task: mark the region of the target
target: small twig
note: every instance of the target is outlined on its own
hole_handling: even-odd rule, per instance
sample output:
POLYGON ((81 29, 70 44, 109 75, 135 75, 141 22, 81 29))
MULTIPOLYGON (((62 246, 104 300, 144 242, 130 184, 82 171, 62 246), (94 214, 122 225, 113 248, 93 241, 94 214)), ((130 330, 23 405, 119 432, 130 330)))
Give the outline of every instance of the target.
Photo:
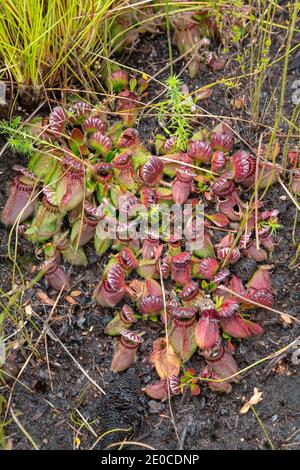
POLYGON ((289 442, 293 437, 296 437, 294 436, 300 433, 300 428, 295 431, 287 438, 285 442, 289 442))
POLYGON ((108 448, 105 449, 108 449, 119 446, 120 445, 134 445, 138 446, 151 450, 156 450, 156 449, 146 444, 135 441, 121 441, 119 442, 113 443, 106 447, 108 448))
POLYGON ((44 331, 51 339, 59 343, 60 345, 72 360, 76 365, 78 368, 87 378, 102 394, 106 395, 105 391, 94 381, 84 369, 78 362, 75 358, 69 351, 66 347, 60 340, 57 336, 49 326, 45 326, 44 331))
POLYGON ((219 286, 218 288, 227 292, 233 295, 246 302, 254 305, 261 308, 268 310, 281 316, 283 315, 288 317, 292 319, 297 323, 300 324, 300 320, 297 318, 289 314, 267 306, 254 301, 239 294, 228 288, 224 286, 219 286))
POLYGON ((165 161, 178 164, 179 165, 181 165, 189 167, 199 171, 203 171, 210 174, 216 175, 217 174, 205 168, 200 167, 184 162, 165 157, 166 156, 159 156, 158 158, 165 161))
POLYGON ((279 175, 277 177, 279 182, 284 190, 288 195, 299 211, 300 211, 300 206, 297 202, 296 200, 290 192, 286 186, 281 179, 279 175))
POLYGON ((236 230, 231 229, 227 229, 213 225, 207 225, 207 228, 209 228, 213 230, 220 231, 228 233, 233 233, 235 234, 239 232, 236 230))
POLYGON ((219 379, 213 379, 209 378, 199 377, 199 380, 205 382, 209 381, 219 383, 225 382, 232 379, 232 378, 237 377, 246 372, 250 370, 254 367, 267 361, 277 357, 281 355, 283 353, 287 351, 293 346, 299 342, 300 336, 298 336, 298 337, 286 346, 278 350, 263 358, 258 360, 235 373, 227 377, 219 379))
MULTIPOLYGON (((116 429, 112 429, 105 432, 99 436, 98 436, 96 440, 92 446, 89 450, 93 450, 100 441, 101 440, 108 435, 114 432, 129 432, 133 429, 129 428, 125 429, 119 428, 114 428, 116 429)), ((118 442, 117 444, 119 444, 118 442)))
POLYGON ((275 448, 269 435, 262 421, 259 417, 253 405, 251 405, 251 409, 254 415, 258 422, 258 423, 262 430, 266 438, 267 439, 272 450, 275 450, 275 448))
POLYGON ((22 386, 31 393, 34 394, 34 390, 33 390, 13 375, 12 375, 6 371, 2 369, 1 368, 1 373, 5 378, 5 376, 12 380, 15 380, 18 384, 22 386))
MULTIPOLYGON (((166 296, 165 295, 164 282, 161 267, 161 261, 159 258, 158 262, 159 266, 160 279, 162 291, 163 299, 164 310, 164 314, 165 334, 166 340, 167 356, 169 353, 169 338, 168 333, 167 318, 166 296)), ((171 399, 169 383, 168 384, 168 401, 171 418, 172 423, 174 428, 175 434, 177 438, 179 444, 179 446, 181 441, 180 438, 177 428, 171 403, 171 399)))
POLYGON ((53 391, 53 384, 51 370, 49 360, 48 349, 47 336, 45 336, 45 350, 47 366, 49 377, 51 391, 53 391))
POLYGON ((297 445, 299 445, 299 442, 295 441, 296 442, 292 442, 287 444, 284 444, 281 446, 285 448, 286 447, 291 447, 297 445))
POLYGON ((14 412, 12 408, 10 408, 10 411, 13 419, 21 431, 31 444, 32 446, 35 450, 39 450, 39 448, 36 444, 33 439, 26 430, 20 422, 14 412))
POLYGON ((78 414, 84 423, 87 428, 94 436, 95 437, 97 438, 98 437, 97 434, 87 421, 84 416, 80 413, 80 411, 76 408, 75 410, 78 414))
POLYGON ((258 223, 258 196, 259 176, 259 159, 261 151, 262 142, 263 134, 261 134, 259 139, 259 143, 256 161, 255 174, 255 183, 254 192, 255 202, 254 206, 255 212, 255 225, 256 245, 256 249, 259 250, 260 248, 259 242, 258 223))

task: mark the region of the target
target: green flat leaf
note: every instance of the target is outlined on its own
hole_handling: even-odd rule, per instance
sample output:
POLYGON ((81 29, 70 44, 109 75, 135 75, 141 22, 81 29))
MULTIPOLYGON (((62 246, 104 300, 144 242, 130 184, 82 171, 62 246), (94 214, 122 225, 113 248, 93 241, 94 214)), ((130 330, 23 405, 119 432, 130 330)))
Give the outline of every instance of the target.
POLYGON ((116 155, 117 154, 117 150, 112 151, 112 150, 108 152, 105 157, 105 162, 110 163, 116 155))

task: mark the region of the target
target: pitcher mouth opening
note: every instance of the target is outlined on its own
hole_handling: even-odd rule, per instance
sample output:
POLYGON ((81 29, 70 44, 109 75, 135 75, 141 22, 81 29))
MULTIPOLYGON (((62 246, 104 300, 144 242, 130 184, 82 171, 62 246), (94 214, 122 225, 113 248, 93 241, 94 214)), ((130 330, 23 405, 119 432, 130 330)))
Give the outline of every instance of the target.
POLYGON ((208 362, 216 362, 223 358, 223 357, 225 353, 225 349, 222 343, 219 341, 215 347, 212 349, 216 349, 215 351, 211 350, 205 351, 203 355, 208 362))
POLYGON ((129 343, 128 340, 126 340, 122 335, 120 338, 120 342, 122 345, 123 346, 127 349, 132 350, 137 349, 139 345, 139 343, 137 344, 133 343, 129 343))
POLYGON ((192 281, 189 285, 185 286, 181 293, 180 294, 181 299, 184 301, 188 301, 192 300, 199 294, 200 290, 200 289, 197 283, 193 282, 192 281))
POLYGON ((173 320, 175 325, 176 326, 180 328, 188 328, 192 326, 195 322, 196 321, 196 317, 194 316, 193 318, 187 319, 182 319, 174 318, 173 316, 173 320))
POLYGON ((21 182, 18 177, 16 177, 13 182, 13 186, 15 186, 18 190, 26 192, 31 193, 34 187, 35 183, 33 182, 32 184, 26 183, 21 182))
POLYGON ((42 204, 46 209, 46 210, 55 214, 59 214, 60 212, 59 208, 56 206, 50 203, 46 196, 44 196, 42 200, 42 204))
POLYGON ((121 310, 120 315, 120 320, 124 323, 130 325, 135 322, 136 322, 136 319, 134 317, 130 318, 130 316, 127 317, 123 310, 121 310))
POLYGON ((91 218, 91 216, 88 216, 84 214, 83 217, 83 222, 87 225, 92 227, 96 227, 99 221, 97 218, 91 218))

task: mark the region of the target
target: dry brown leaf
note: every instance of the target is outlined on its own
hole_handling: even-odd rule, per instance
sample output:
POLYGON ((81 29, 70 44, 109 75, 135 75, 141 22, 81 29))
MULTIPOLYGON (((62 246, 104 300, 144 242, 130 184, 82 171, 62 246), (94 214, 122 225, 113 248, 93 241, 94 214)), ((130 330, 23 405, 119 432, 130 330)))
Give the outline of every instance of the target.
POLYGON ((39 299, 40 300, 45 300, 47 297, 46 293, 42 292, 44 291, 39 290, 38 292, 37 290, 37 296, 39 299))
POLYGON ((77 304, 76 300, 72 297, 70 296, 66 296, 66 298, 65 298, 68 303, 72 305, 77 305, 77 304))
POLYGON ((48 305, 54 305, 54 300, 50 299, 45 292, 44 292, 40 290, 37 292, 37 296, 39 300, 48 305))
POLYGON ((246 402, 240 410, 240 414, 243 414, 247 413, 250 408, 250 406, 249 402, 246 402))
POLYGON ((292 320, 288 314, 286 314, 282 313, 281 316, 282 319, 284 323, 288 324, 288 325, 292 324, 292 320))
POLYGON ((77 297, 81 295, 82 294, 81 291, 77 290, 72 291, 70 294, 72 297, 77 297))
POLYGON ((262 268, 266 270, 270 270, 274 269, 274 264, 265 264, 261 265, 261 269, 262 268))
POLYGON ((254 388, 254 393, 252 397, 251 397, 249 402, 250 402, 251 405, 255 405, 260 401, 262 400, 262 396, 263 392, 261 392, 256 388, 254 388))
POLYGON ((247 413, 251 406, 253 406, 260 402, 262 400, 262 396, 263 392, 261 392, 256 388, 254 388, 254 393, 250 400, 246 402, 240 410, 240 414, 244 414, 247 413))
POLYGON ((234 108, 240 110, 244 108, 245 106, 245 101, 246 103, 245 97, 241 96, 242 97, 239 97, 235 99, 234 99, 232 103, 234 108))
POLYGON ((11 438, 9 436, 6 441, 5 448, 6 451, 9 451, 13 449, 13 442, 11 438))
POLYGON ((36 265, 32 265, 30 269, 30 273, 34 274, 32 273, 36 272, 37 268, 37 266, 36 265))
POLYGON ((153 343, 153 350, 150 357, 151 362, 153 362, 157 373, 161 379, 165 379, 172 375, 178 376, 180 372, 181 361, 177 356, 171 344, 169 344, 167 348, 167 342, 165 338, 160 338, 153 343))
POLYGON ((26 305, 25 308, 25 312, 27 316, 31 316, 32 314, 32 309, 31 305, 26 305))

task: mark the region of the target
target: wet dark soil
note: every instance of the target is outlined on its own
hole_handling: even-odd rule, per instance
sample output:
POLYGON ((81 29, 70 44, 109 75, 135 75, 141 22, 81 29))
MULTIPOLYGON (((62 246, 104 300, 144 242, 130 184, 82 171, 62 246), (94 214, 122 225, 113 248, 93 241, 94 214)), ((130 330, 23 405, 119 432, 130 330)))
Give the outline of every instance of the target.
MULTIPOLYGON (((90 249, 90 264, 87 269, 76 268, 71 271, 72 290, 77 289, 82 293, 77 299, 77 305, 70 305, 63 296, 59 301, 50 324, 59 341, 52 335, 41 338, 36 349, 32 349, 53 307, 40 300, 39 291, 46 292, 50 299, 56 298, 43 279, 24 294, 23 305, 30 304, 32 309, 32 320, 15 338, 15 350, 10 351, 11 365, 16 362, 20 371, 28 359, 19 383, 2 386, 0 392, 8 401, 26 430, 39 447, 45 449, 73 449, 76 444, 85 449, 91 448, 100 434, 111 431, 96 444, 95 449, 103 448, 126 437, 158 449, 269 449, 270 445, 253 413, 239 414, 244 397, 251 398, 255 386, 263 393, 263 399, 255 408, 276 449, 300 449, 299 365, 295 363, 293 350, 289 350, 279 363, 273 365, 266 361, 248 371, 229 396, 216 395, 202 387, 200 396, 196 397, 187 394, 171 399, 176 431, 172 422, 168 403, 161 403, 148 399, 140 389, 157 378, 148 361, 152 340, 158 336, 159 325, 145 326, 146 335, 135 365, 126 372, 116 375, 109 371, 115 341, 104 335, 104 326, 112 317, 112 312, 96 306, 91 299, 91 294, 101 275, 105 260, 96 258, 90 249), (104 396, 79 369, 78 364, 106 392, 104 396)), ((300 318, 300 262, 290 269, 289 265, 295 253, 292 236, 295 207, 279 185, 268 190, 265 201, 267 207, 279 208, 282 227, 278 233, 275 250, 268 264, 273 265, 272 280, 276 308, 300 318)), ((258 310, 255 314, 266 332, 260 337, 244 341, 237 346, 236 359, 241 369, 286 346, 299 336, 300 330, 296 323, 288 325, 277 315, 258 310)), ((127 64, 153 75, 168 62, 167 41, 162 37, 144 36, 135 46, 135 51, 126 60, 127 64)), ((236 90, 229 91, 221 84, 214 88, 212 97, 203 103, 203 108, 213 115, 242 116, 230 106, 236 90)), ((8 231, 1 225, 0 232, 1 287, 5 292, 11 288, 12 264, 7 255, 8 231)), ((24 160, 8 151, 3 155, 0 167, 0 207, 4 205, 6 197, 6 185, 12 174, 12 164, 24 160)), ((32 266, 40 264, 30 243, 19 241, 18 260, 27 281, 32 278, 32 266)), ((31 445, 16 425, 12 423, 5 428, 13 449, 29 449, 31 445)), ((192 81, 183 73, 182 78, 192 90, 223 76, 224 72, 213 74, 204 67, 199 77, 192 81)), ((144 139, 150 143, 158 125, 156 120, 148 117, 140 121, 139 129, 144 139)), ((257 129, 240 122, 235 127, 252 146, 258 141, 257 129)), ((152 100, 163 89, 151 83, 147 100, 152 100)), ((270 93, 276 77, 270 77, 263 93, 270 93)), ((189 364, 200 370, 201 359, 195 355, 189 364)), ((210 127, 218 122, 213 118, 204 118, 201 123, 210 127)), ((292 107, 288 87, 286 113, 291 116, 292 107)), ((17 327, 10 320, 5 334, 11 334, 17 327)), ((298 65, 289 71, 291 81, 299 71, 298 65)), ((180 73, 182 62, 175 64, 175 72, 180 73)), ((237 73, 233 61, 229 67, 232 74, 237 73)), ((23 310, 18 318, 26 318, 23 310)))

